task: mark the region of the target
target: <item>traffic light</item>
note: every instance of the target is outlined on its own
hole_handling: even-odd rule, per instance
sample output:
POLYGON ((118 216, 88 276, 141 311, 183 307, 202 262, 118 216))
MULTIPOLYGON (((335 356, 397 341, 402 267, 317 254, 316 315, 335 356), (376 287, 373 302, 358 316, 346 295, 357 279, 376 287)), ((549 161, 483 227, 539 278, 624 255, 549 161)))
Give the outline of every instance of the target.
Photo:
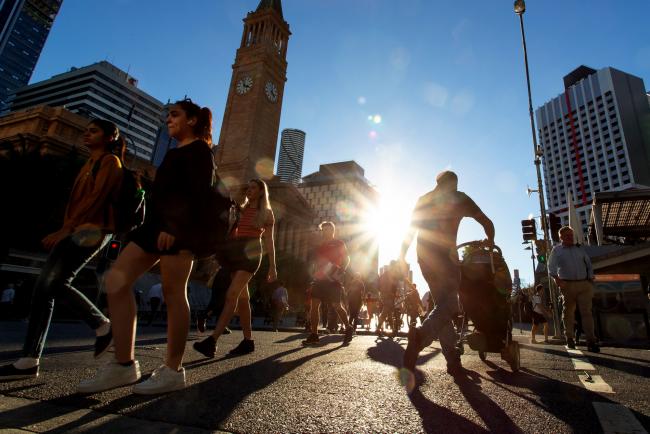
POLYGON ((542 264, 546 263, 547 259, 547 249, 546 244, 544 240, 536 240, 535 243, 536 250, 538 262, 542 264))
POLYGON ((119 255, 121 248, 121 242, 117 240, 111 240, 108 245, 106 249, 106 253, 105 254, 106 258, 113 261, 116 260, 119 255))
POLYGON ((560 217, 553 213, 549 213, 548 216, 549 227, 551 238, 554 242, 560 242, 559 235, 559 230, 562 226, 561 219, 560 217))
POLYGON ((522 228, 522 232, 524 241, 529 241, 536 240, 536 224, 534 219, 530 219, 526 220, 521 221, 522 228))

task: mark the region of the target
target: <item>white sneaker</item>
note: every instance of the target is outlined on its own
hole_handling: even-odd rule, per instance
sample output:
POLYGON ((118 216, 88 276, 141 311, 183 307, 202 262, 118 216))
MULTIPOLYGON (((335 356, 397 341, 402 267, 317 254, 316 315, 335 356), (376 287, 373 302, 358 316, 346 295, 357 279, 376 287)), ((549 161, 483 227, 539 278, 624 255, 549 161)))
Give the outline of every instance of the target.
POLYGON ((83 394, 95 393, 131 384, 136 382, 141 378, 141 374, 139 364, 137 360, 130 366, 123 366, 113 360, 98 369, 94 378, 82 381, 77 387, 77 392, 83 394))
POLYGON ((146 381, 134 385, 133 389, 133 393, 145 395, 157 394, 169 392, 182 389, 186 387, 185 376, 185 371, 183 367, 177 372, 165 365, 162 365, 154 371, 146 381))

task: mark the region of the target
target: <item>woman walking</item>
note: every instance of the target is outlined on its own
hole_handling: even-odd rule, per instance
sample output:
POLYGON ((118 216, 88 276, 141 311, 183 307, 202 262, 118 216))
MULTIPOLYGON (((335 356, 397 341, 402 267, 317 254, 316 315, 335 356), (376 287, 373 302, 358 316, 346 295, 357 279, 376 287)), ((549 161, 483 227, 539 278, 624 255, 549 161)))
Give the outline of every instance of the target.
POLYGON ((544 289, 543 285, 540 284, 535 287, 535 293, 531 298, 533 307, 532 318, 531 343, 534 344, 539 343, 536 340, 536 334, 540 325, 543 325, 544 342, 548 343, 548 324, 547 317, 550 315, 546 307, 543 302, 543 297, 544 289))
POLYGON ((227 292, 225 304, 212 335, 202 341, 194 343, 194 349, 209 358, 213 358, 216 352, 218 339, 230 321, 236 309, 239 315, 244 338, 236 348, 230 351, 230 355, 241 355, 253 352, 255 348, 252 336, 252 324, 250 302, 248 288, 248 283, 259 268, 262 256, 262 240, 269 259, 269 268, 267 279, 270 283, 277 280, 273 232, 274 226, 274 218, 269 199, 268 187, 265 182, 259 179, 253 179, 248 184, 244 202, 238 209, 236 221, 232 230, 230 239, 224 253, 220 259, 226 269, 231 270, 232 274, 232 280, 227 292))
POLYGON ((189 326, 190 312, 187 297, 187 284, 195 256, 207 255, 214 246, 208 246, 206 232, 210 230, 209 221, 204 217, 208 200, 213 190, 216 174, 211 148, 211 112, 187 99, 175 103, 170 109, 167 118, 168 133, 177 140, 178 146, 167 153, 157 172, 152 188, 148 210, 144 224, 131 234, 131 241, 124 249, 107 275, 106 284, 115 348, 115 359, 98 370, 94 378, 82 382, 78 387, 79 393, 93 393, 133 383, 140 379, 141 373, 134 352, 137 313, 132 286, 139 277, 159 262, 164 295, 167 305, 168 324, 167 329, 167 350, 164 364, 154 370, 149 379, 134 386, 132 392, 140 394, 157 394, 185 388, 185 373, 182 362, 189 326))
POLYGON ((109 347, 112 339, 110 322, 93 303, 72 285, 77 275, 85 266, 109 241, 115 228, 114 210, 111 205, 111 200, 117 193, 122 181, 122 161, 125 145, 115 124, 106 120, 96 119, 89 124, 83 137, 85 147, 90 151, 90 156, 75 180, 64 217, 63 228, 42 239, 42 244, 50 252, 34 287, 28 327, 21 358, 14 363, 0 367, 0 381, 13 379, 34 378, 39 375, 39 362, 43 351, 56 301, 63 300, 96 332, 95 357, 101 356, 109 347))

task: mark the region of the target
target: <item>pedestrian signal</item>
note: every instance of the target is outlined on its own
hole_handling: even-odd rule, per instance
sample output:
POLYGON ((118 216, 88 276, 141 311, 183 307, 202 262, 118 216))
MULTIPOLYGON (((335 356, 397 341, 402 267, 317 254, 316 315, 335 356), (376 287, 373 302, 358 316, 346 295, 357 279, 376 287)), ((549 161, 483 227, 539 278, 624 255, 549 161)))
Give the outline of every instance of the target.
POLYGON ((524 241, 529 241, 536 240, 536 225, 534 219, 530 219, 521 221, 523 238, 524 241))
POLYGON ((106 255, 105 253, 106 258, 113 261, 116 260, 119 255, 121 248, 121 242, 117 240, 111 240, 108 245, 106 251, 106 255))

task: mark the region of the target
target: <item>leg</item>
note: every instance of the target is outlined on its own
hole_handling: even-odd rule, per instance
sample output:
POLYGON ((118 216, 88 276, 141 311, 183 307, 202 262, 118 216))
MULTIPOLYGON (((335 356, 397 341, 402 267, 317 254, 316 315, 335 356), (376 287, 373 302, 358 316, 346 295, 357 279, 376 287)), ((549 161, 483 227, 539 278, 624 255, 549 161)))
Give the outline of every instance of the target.
POLYGON ((247 283, 241 292, 238 299, 237 306, 238 311, 244 339, 248 340, 252 340, 252 314, 251 310, 250 297, 248 289, 248 285, 247 283))
POLYGON ((548 342, 548 322, 544 322, 543 327, 544 338, 545 342, 548 342))
POLYGON ((176 372, 180 369, 189 330, 190 312, 187 296, 187 284, 192 268, 194 258, 191 252, 182 249, 177 255, 163 256, 160 259, 161 276, 163 285, 163 291, 167 307, 167 337, 168 343, 165 364, 176 372))
POLYGON ((576 298, 574 284, 571 282, 566 282, 565 287, 560 289, 564 299, 562 317, 565 330, 565 336, 568 341, 572 341, 574 337, 574 326, 575 318, 576 298))
POLYGON ((320 311, 320 307, 321 303, 320 299, 312 298, 311 305, 310 313, 311 333, 318 335, 318 326, 320 322, 320 316, 319 318, 320 311))
POLYGON ((592 312, 593 288, 593 283, 589 281, 584 282, 579 282, 580 289, 577 295, 577 304, 579 308, 582 321, 582 327, 586 336, 587 342, 589 345, 597 342, 594 329, 594 324, 592 312))
POLYGON ((77 274, 86 264, 108 241, 109 237, 105 237, 95 245, 88 247, 81 246, 72 236, 64 239, 53 248, 35 284, 27 335, 23 349, 23 356, 37 359, 41 356, 50 323, 56 297, 63 297, 67 302, 85 321, 93 330, 108 322, 107 318, 80 292, 71 285, 77 274))
POLYGON ((158 256, 146 252, 135 243, 129 243, 121 253, 111 269, 107 272, 106 285, 110 317, 112 321, 113 336, 115 349, 115 358, 120 363, 125 363, 134 360, 134 349, 136 325, 136 312, 135 298, 131 289, 134 282, 145 272, 158 262, 158 256))
POLYGON ((241 291, 245 289, 252 275, 251 273, 240 270, 235 272, 230 285, 226 294, 226 300, 221 314, 218 320, 214 331, 212 335, 215 341, 217 340, 230 321, 236 309, 239 296, 241 291))
POLYGON ((533 322, 531 330, 531 343, 536 343, 536 334, 538 326, 533 320, 533 322))
POLYGON ((334 309, 338 316, 338 317, 347 329, 351 327, 350 323, 348 320, 348 315, 342 303, 339 300, 339 303, 332 303, 330 308, 334 309))

